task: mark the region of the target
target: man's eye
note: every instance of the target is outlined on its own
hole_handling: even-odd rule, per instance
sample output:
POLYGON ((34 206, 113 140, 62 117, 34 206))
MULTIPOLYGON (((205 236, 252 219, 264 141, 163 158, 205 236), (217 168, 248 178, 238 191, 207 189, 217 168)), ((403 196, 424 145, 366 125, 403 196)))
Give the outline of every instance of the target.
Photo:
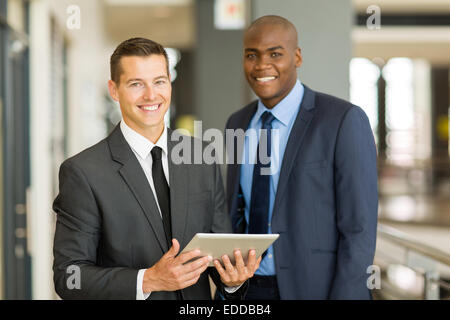
POLYGON ((157 85, 161 85, 166 83, 166 81, 164 80, 159 80, 154 83, 157 85))
POLYGON ((247 54, 246 57, 248 59, 252 59, 256 57, 256 55, 254 54, 247 54))
POLYGON ((137 87, 141 86, 141 83, 137 82, 133 82, 135 83, 131 83, 132 88, 133 87, 137 87))
POLYGON ((272 54, 271 52, 271 57, 277 57, 281 56, 281 54, 277 52, 273 52, 272 54))

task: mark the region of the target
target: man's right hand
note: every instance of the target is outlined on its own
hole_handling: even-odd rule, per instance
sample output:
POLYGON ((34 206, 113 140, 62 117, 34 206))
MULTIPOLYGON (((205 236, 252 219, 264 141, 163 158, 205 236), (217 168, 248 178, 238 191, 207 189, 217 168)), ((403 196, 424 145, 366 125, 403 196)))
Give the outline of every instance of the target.
POLYGON ((186 263, 187 261, 200 256, 201 252, 199 250, 195 250, 183 253, 176 257, 179 251, 180 247, 179 243, 176 239, 172 239, 172 246, 169 251, 165 253, 159 261, 153 266, 145 271, 143 283, 143 292, 146 293, 158 291, 176 291, 190 286, 196 283, 201 275, 207 268, 212 258, 207 256, 198 259, 192 262, 186 263))

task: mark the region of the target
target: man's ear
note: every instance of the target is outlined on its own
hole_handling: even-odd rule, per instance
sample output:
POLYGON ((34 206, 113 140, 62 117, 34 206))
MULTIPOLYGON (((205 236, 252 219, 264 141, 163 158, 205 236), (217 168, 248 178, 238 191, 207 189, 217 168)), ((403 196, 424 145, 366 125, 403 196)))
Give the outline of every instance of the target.
POLYGON ((302 62, 302 58, 301 49, 298 47, 297 46, 295 53, 295 63, 297 68, 299 68, 301 66, 302 62))
POLYGON ((109 93, 112 99, 118 102, 119 101, 119 97, 118 90, 116 83, 112 80, 109 80, 108 83, 108 87, 109 93))

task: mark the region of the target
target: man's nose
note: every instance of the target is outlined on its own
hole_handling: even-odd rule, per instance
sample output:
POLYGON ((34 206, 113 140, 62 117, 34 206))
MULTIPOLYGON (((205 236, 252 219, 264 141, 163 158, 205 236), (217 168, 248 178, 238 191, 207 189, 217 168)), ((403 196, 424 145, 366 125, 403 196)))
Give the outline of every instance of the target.
POLYGON ((145 86, 144 97, 145 100, 154 100, 155 96, 155 89, 150 86, 145 86))
POLYGON ((261 57, 261 58, 257 60, 255 67, 256 70, 264 70, 270 68, 270 64, 269 64, 267 59, 263 57, 261 57))

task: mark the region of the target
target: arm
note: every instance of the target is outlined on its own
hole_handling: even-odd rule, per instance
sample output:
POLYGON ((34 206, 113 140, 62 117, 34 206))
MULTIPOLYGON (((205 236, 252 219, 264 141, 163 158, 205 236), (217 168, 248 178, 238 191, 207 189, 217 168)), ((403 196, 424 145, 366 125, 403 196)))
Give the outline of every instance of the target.
MULTIPOLYGON (((254 272, 259 266, 259 264, 255 267, 256 262, 251 263, 249 259, 249 269, 244 266, 241 254, 239 253, 240 258, 235 261, 242 261, 240 267, 239 273, 235 274, 232 271, 233 268, 227 256, 224 260, 228 266, 227 270, 234 276, 234 279, 227 276, 227 272, 216 263, 216 269, 212 267, 208 268, 209 273, 218 290, 225 299, 230 300, 239 300, 244 298, 248 288, 248 283, 247 279, 252 276, 254 272), (225 287, 234 287, 236 286, 241 286, 236 290, 226 290, 225 287), (242 275, 242 282, 237 278, 242 275)), ((232 233, 230 218, 226 211, 225 196, 222 178, 219 165, 215 164, 215 183, 213 192, 214 202, 214 212, 212 232, 232 233)), ((257 260, 254 256, 252 260, 257 260)))
POLYGON ((138 271, 130 268, 113 267, 107 268, 97 266, 97 251, 101 234, 101 216, 95 199, 87 179, 83 172, 70 161, 66 161, 61 166, 59 176, 59 193, 52 206, 57 215, 57 219, 54 240, 54 261, 53 266, 55 290, 62 299, 136 299, 136 282, 138 271), (72 274, 68 272, 68 268, 73 265, 78 266, 80 271, 80 288, 71 288, 67 285, 72 274))
POLYGON ((62 299, 142 299, 148 297, 148 293, 156 291, 174 291, 193 284, 197 281, 200 275, 206 268, 209 262, 207 257, 185 265, 182 264, 200 254, 196 252, 187 253, 175 258, 178 252, 179 246, 177 240, 173 247, 151 268, 140 271, 136 269, 116 267, 110 268, 101 267, 97 265, 97 252, 101 235, 101 215, 87 179, 83 172, 72 163, 66 161, 60 168, 60 192, 54 203, 53 207, 57 215, 57 222, 54 243, 54 281, 56 291, 62 299), (66 272, 71 264, 80 267, 80 289, 70 288, 67 283, 71 274, 66 272))
POLYGON ((337 223, 339 238, 335 275, 330 294, 330 299, 370 299, 370 294, 366 283, 369 276, 366 272, 368 266, 372 265, 375 251, 378 207, 377 174, 377 160, 376 149, 371 129, 366 114, 358 107, 352 107, 345 115, 338 133, 335 154, 335 188, 337 223))

